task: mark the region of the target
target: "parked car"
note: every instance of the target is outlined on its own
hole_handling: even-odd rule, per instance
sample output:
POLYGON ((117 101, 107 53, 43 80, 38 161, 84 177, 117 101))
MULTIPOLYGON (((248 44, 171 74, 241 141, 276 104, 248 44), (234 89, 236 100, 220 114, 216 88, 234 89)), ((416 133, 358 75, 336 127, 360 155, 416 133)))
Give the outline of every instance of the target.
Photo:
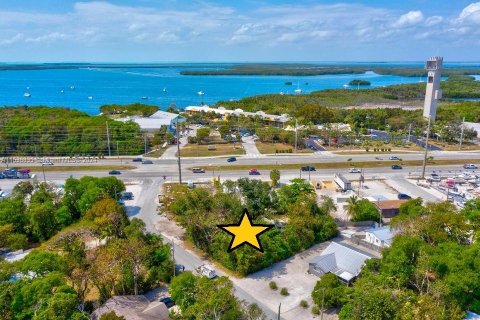
POLYGON ((407 195, 408 194, 399 193, 397 196, 399 200, 407 200, 411 199, 411 196, 407 195))
POLYGON ((228 159, 227 157, 227 162, 233 162, 237 161, 236 157, 229 157, 228 159))
POLYGON ((122 173, 118 170, 112 170, 108 172, 110 173, 108 174, 113 175, 119 175, 122 173))
POLYGON ((402 166, 400 165, 395 164, 397 165, 392 165, 391 168, 395 170, 398 169, 402 169, 402 166))
POLYGON ((133 158, 132 161, 133 162, 142 162, 143 159, 138 157, 137 158, 133 158))
POLYGON ((395 156, 391 156, 390 155, 389 160, 401 160, 399 157, 395 156))
POLYGON ((151 160, 144 160, 143 159, 142 164, 153 164, 153 161, 151 160))
POLYGON ((208 277, 210 279, 217 277, 217 275, 215 269, 209 265, 205 264, 196 268, 195 270, 199 275, 208 277))
POLYGON ((316 171, 315 167, 311 166, 304 166, 300 168, 302 169, 300 170, 305 171, 316 171))
POLYGON ((126 191, 121 193, 121 198, 125 200, 132 200, 133 198, 133 194, 132 192, 128 192, 126 191))
POLYGON ((159 301, 164 303, 165 304, 167 308, 171 308, 171 307, 175 306, 175 302, 169 297, 162 297, 164 298, 160 298, 159 301))
POLYGON ((195 173, 205 173, 205 170, 202 168, 194 167, 196 168, 192 168, 192 172, 195 173))
POLYGON ((361 173, 361 170, 358 168, 350 168, 348 172, 351 173, 361 173))
POLYGON ((438 174, 432 173, 427 179, 427 181, 438 182, 442 181, 441 180, 440 176, 438 174))
POLYGON ((464 164, 463 168, 466 169, 478 169, 478 166, 474 164, 464 164))
POLYGON ((5 174, 1 173, 0 174, 0 179, 5 179, 6 178, 5 174))
POLYGON ((260 172, 256 169, 253 169, 249 170, 249 175, 260 175, 260 172))

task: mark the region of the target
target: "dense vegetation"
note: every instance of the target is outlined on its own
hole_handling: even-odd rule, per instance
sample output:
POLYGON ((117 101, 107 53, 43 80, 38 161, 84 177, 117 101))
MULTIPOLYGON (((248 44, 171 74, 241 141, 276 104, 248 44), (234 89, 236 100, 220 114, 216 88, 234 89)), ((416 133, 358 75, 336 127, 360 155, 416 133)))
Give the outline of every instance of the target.
POLYGON ((363 80, 355 79, 351 81, 347 84, 349 85, 352 86, 370 86, 371 84, 371 82, 366 80, 363 80))
MULTIPOLYGON (((307 105, 315 105, 327 107, 339 107, 360 106, 367 103, 373 104, 416 105, 421 106, 425 95, 425 83, 413 83, 358 90, 338 89, 330 89, 299 95, 284 95, 274 94, 262 95, 244 98, 238 101, 221 101, 215 105, 233 109, 240 108, 244 110, 253 112, 262 111, 279 115, 285 113, 295 115, 296 111, 307 105)), ((451 77, 453 78, 441 83, 441 87, 444 99, 471 98, 480 98, 480 81, 475 81, 470 77, 451 77)))
MULTIPOLYGON (((105 116, 91 116, 82 112, 65 108, 35 107, 1 107, 0 112, 0 156, 69 156, 86 155, 91 156, 108 155, 107 122, 110 141, 110 150, 112 155, 122 154, 136 155, 144 153, 144 135, 137 124, 133 122, 124 122, 115 121, 105 116)), ((166 132, 160 129, 152 138, 147 138, 147 148, 160 143, 165 139, 166 132)))
POLYGON ((464 319, 466 309, 480 313, 480 245, 477 238, 480 231, 480 200, 472 200, 461 210, 457 210, 450 202, 422 205, 421 199, 414 199, 401 205, 399 215, 392 221, 392 225, 398 230, 391 247, 384 250, 381 260, 369 260, 363 269, 361 277, 354 283, 353 287, 346 287, 340 284, 333 275, 324 275, 318 283, 312 296, 316 304, 321 305, 323 289, 325 307, 341 307, 340 319, 464 319))
POLYGON ((124 117, 129 116, 133 116, 148 117, 150 116, 159 110, 158 106, 149 105, 137 103, 133 103, 135 104, 123 105, 112 104, 108 105, 104 105, 100 107, 100 112, 105 115, 118 116, 124 117))
MULTIPOLYGON (((182 70, 181 75, 277 75, 300 76, 310 76, 336 74, 362 74, 368 71, 372 71, 378 74, 389 75, 395 75, 413 77, 426 77, 426 70, 422 67, 392 66, 384 66, 380 64, 364 65, 328 65, 306 64, 242 64, 236 65, 229 68, 221 69, 199 70, 182 70)), ((480 73, 480 67, 462 68, 454 68, 446 66, 442 73, 446 76, 459 75, 471 75, 480 73)))
POLYGON ((2 232, 1 239, 7 239, 0 247, 38 246, 23 259, 15 262, 0 262, 0 313, 5 320, 16 319, 88 319, 87 314, 92 308, 113 295, 136 294, 170 280, 173 266, 170 256, 170 247, 163 244, 161 238, 157 235, 146 233, 144 224, 141 220, 133 219, 130 223, 123 207, 114 200, 124 188, 123 183, 114 177, 102 178, 85 177, 79 180, 68 178, 63 193, 47 184, 33 185, 28 182, 23 182, 15 187, 12 198, 0 201, 0 228, 2 232))
POLYGON ((311 246, 316 243, 324 241, 336 235, 337 231, 335 223, 328 213, 335 207, 331 199, 325 198, 319 206, 314 191, 310 184, 301 179, 293 180, 292 184, 283 186, 277 190, 271 187, 268 183, 257 180, 241 179, 237 182, 227 181, 214 192, 202 188, 190 190, 186 188, 179 188, 175 193, 175 200, 169 204, 169 209, 180 223, 185 227, 188 239, 197 247, 204 251, 227 268, 243 275, 251 273, 266 267, 273 263, 287 258, 311 246), (279 221, 277 227, 264 234, 261 239, 265 253, 262 254, 246 245, 230 253, 226 252, 232 237, 215 226, 221 224, 238 223, 244 207, 248 209, 256 222, 265 222, 265 219, 279 221))

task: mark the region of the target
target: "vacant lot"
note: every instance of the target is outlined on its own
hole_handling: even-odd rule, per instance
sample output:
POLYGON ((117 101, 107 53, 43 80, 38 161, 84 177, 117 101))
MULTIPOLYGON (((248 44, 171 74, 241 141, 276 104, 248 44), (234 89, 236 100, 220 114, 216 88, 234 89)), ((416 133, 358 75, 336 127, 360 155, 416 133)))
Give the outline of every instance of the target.
MULTIPOLYGON (((256 141, 255 144, 260 153, 265 154, 274 154, 278 152, 276 151, 280 151, 279 153, 286 153, 287 150, 292 150, 293 153, 295 148, 288 144, 282 143, 266 143, 258 141, 256 141), (284 152, 280 152, 282 151, 286 151, 284 152)), ((297 148, 297 153, 312 153, 311 149, 305 148, 301 149, 297 148)))
POLYGON ((209 150, 207 145, 188 144, 183 148, 181 150, 181 157, 207 157, 211 156, 234 155, 242 155, 246 153, 240 143, 237 143, 234 149, 233 144, 216 144, 214 150, 209 150))

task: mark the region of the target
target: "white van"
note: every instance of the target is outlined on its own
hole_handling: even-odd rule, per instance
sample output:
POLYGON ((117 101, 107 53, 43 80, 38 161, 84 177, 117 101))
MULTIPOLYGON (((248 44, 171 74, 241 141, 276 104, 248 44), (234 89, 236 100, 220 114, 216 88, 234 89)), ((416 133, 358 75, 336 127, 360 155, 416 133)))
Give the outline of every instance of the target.
POLYGON ((205 264, 196 268, 195 270, 199 275, 204 276, 205 276, 210 279, 217 277, 216 271, 215 270, 212 266, 205 264))

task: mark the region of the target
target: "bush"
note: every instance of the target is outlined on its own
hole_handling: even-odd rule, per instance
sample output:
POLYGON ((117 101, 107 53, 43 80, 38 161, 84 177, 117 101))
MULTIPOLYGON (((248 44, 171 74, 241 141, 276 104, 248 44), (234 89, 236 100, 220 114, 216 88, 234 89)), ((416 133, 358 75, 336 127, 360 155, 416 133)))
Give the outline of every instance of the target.
POLYGON ((270 289, 275 290, 279 289, 278 288, 278 287, 275 281, 271 281, 269 284, 270 289))
POLYGON ((284 296, 288 296, 289 294, 288 290, 287 288, 283 288, 280 290, 280 294, 284 296))
POLYGON ((368 147, 366 147, 365 150, 367 152, 369 152, 370 148, 368 147))
POLYGON ((300 302, 300 306, 305 309, 308 308, 308 302, 305 300, 301 300, 300 302))
POLYGON ((318 306, 316 306, 316 305, 312 307, 311 310, 312 314, 318 315, 320 314, 320 310, 318 306))

